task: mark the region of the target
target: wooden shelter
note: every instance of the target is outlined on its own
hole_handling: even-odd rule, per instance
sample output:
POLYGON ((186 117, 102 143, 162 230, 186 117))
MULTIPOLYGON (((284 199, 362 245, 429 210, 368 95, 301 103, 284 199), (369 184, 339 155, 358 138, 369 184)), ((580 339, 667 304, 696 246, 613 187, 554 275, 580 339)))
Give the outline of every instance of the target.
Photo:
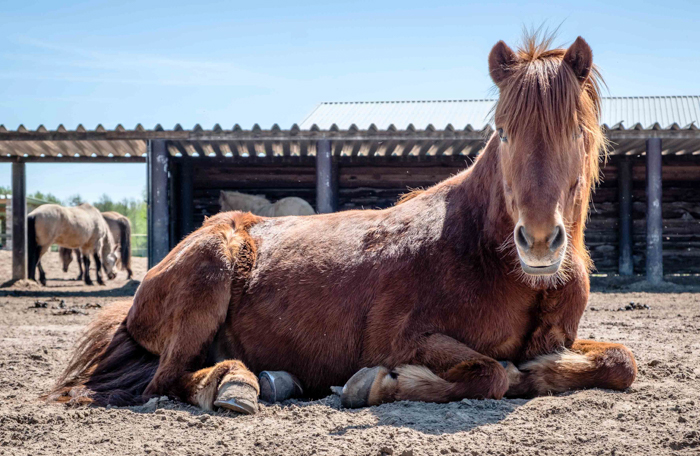
MULTIPOLYGON (((26 231, 25 162, 147 162, 148 179, 148 252, 150 267, 160 261, 178 241, 198 226, 206 216, 219 212, 218 199, 220 190, 233 190, 264 195, 273 200, 286 196, 298 196, 307 200, 320 212, 364 208, 384 208, 394 203, 399 195, 410 189, 429 186, 468 167, 493 130, 487 119, 481 127, 446 125, 437 128, 415 114, 416 122, 398 127, 375 114, 381 129, 374 122, 358 126, 350 112, 331 123, 333 113, 326 110, 318 116, 313 113, 302 124, 283 131, 276 125, 266 131, 256 125, 250 130, 216 126, 206 131, 198 125, 187 131, 177 124, 172 130, 135 128, 106 130, 100 126, 94 130, 38 129, 8 131, 0 125, 0 161, 13 162, 13 232, 22 234, 13 237, 13 278, 26 278, 26 231)), ((610 156, 603 170, 603 182, 596 192, 586 239, 598 272, 626 275, 645 272, 651 282, 661 282, 664 273, 700 273, 700 129, 700 97, 676 97, 694 102, 682 117, 673 112, 661 125, 652 115, 644 124, 638 122, 626 129, 622 118, 604 129, 611 144, 610 156)), ((391 111, 406 115, 399 102, 391 111)), ((363 114, 365 123, 374 117, 363 114)), ((471 103, 494 103, 490 99, 471 103)), ((650 115, 643 108, 640 115, 650 115)))

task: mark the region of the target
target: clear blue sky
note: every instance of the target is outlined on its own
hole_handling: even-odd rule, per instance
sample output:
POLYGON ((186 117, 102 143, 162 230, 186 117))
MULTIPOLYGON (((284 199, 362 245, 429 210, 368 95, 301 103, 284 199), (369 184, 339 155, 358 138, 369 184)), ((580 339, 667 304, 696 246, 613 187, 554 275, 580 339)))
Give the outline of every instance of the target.
MULTIPOLYGON (((123 125, 129 129, 139 123, 151 129, 158 122, 169 128, 180 122, 185 127, 241 124, 245 128, 258 123, 264 128, 278 122, 283 128, 302 120, 319 101, 335 101, 480 98, 492 95, 486 61, 490 47, 500 39, 515 45, 523 27, 545 23, 554 27, 561 23, 559 44, 568 44, 581 34, 592 46, 596 63, 602 68, 612 96, 700 94, 700 1, 497 2, 439 1, 279 2, 200 2, 172 0, 160 2, 137 1, 88 2, 39 0, 3 2, 0 12, 0 123, 13 130, 20 124, 32 130, 41 124, 52 129, 62 122, 67 128, 123 125)), ((92 202, 104 191, 116 199, 141 196, 145 183, 145 165, 41 165, 28 166, 28 191, 51 192, 62 198, 78 192, 92 202)), ((10 165, 0 163, 0 185, 10 185, 10 165)))

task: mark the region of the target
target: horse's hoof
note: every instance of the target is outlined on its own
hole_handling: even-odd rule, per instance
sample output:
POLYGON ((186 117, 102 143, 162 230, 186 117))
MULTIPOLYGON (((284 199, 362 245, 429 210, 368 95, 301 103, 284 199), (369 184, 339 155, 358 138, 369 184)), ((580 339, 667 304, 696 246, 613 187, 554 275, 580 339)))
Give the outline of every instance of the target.
POLYGON ((42 286, 46 286, 47 281, 45 280, 47 279, 40 279, 40 282, 42 286))
POLYGON ((341 403, 344 408, 354 408, 365 407, 369 405, 369 397, 372 385, 383 368, 379 367, 368 368, 366 367, 360 370, 349 379, 342 389, 341 398, 341 403))
POLYGON ((283 371, 262 371, 259 376, 260 394, 260 399, 269 403, 280 402, 295 397, 300 397, 303 393, 303 389, 300 382, 295 376, 283 371))
POLYGON ((254 387, 246 383, 238 382, 228 382, 220 387, 213 405, 217 407, 223 408, 244 414, 254 414, 258 411, 257 392, 254 387))

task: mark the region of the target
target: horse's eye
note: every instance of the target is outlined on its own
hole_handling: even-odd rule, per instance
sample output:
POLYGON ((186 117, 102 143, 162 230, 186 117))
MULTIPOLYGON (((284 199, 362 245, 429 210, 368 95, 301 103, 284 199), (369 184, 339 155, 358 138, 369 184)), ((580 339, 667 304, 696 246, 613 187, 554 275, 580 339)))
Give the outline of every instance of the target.
POLYGON ((507 143, 507 137, 504 132, 502 128, 499 128, 497 131, 501 141, 504 143, 507 143))
POLYGON ((578 188, 580 183, 581 177, 579 176, 573 184, 570 189, 571 192, 574 192, 578 188))
POLYGON ((578 130, 574 135, 574 139, 576 139, 580 138, 583 134, 583 126, 581 125, 579 125, 578 130))

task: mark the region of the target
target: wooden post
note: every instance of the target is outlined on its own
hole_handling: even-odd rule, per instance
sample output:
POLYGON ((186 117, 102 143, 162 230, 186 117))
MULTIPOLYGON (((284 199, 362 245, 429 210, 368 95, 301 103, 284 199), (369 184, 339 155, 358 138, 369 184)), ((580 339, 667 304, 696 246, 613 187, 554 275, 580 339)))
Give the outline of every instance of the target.
POLYGON ((189 234, 194 230, 193 219, 194 209, 193 198, 193 179, 194 175, 193 170, 193 160, 189 157, 183 157, 180 163, 180 186, 179 203, 180 233, 180 237, 183 238, 189 234))
POLYGON ((158 264, 167 254, 169 250, 169 217, 168 194, 168 154, 165 140, 151 140, 148 144, 147 171, 148 183, 148 267, 151 268, 158 264))
POLYGON ((647 228, 646 239, 647 243, 646 250, 646 271, 647 281, 652 284, 660 284, 663 280, 662 233, 663 229, 662 210, 662 143, 661 138, 649 138, 646 142, 646 181, 647 203, 646 220, 647 228))
POLYGON ((620 159, 618 166, 619 209, 619 215, 620 219, 619 224, 619 274, 622 276, 633 276, 633 264, 632 251, 633 247, 632 238, 632 203, 631 199, 632 191, 632 164, 629 158, 625 156, 620 159))
POLYGON ((334 212, 337 208, 338 180, 337 163, 334 162, 332 152, 331 141, 327 139, 322 139, 317 142, 316 163, 317 190, 316 194, 317 200, 316 208, 318 213, 329 213, 334 212))
POLYGON ((27 231, 26 184, 25 162, 12 162, 12 247, 13 251, 12 258, 12 279, 15 280, 27 279, 27 231))

